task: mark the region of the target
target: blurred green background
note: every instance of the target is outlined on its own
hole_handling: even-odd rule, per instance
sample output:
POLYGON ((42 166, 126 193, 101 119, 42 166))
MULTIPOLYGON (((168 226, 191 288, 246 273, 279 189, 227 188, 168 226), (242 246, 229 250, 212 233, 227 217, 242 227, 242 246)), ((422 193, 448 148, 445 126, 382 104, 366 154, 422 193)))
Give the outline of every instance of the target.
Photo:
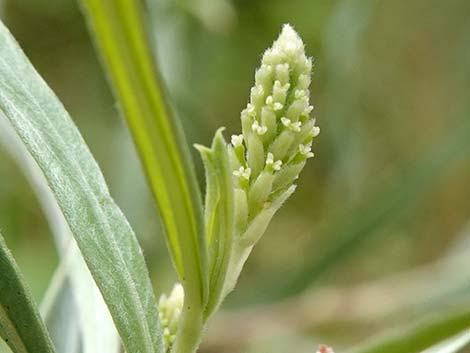
MULTIPOLYGON (((208 144, 217 127, 227 126, 227 136, 240 130, 239 113, 245 105, 262 52, 274 41, 283 23, 291 23, 303 37, 308 54, 316 58, 312 93, 317 121, 323 131, 314 143, 315 155, 299 180, 299 189, 273 222, 248 261, 237 288, 210 327, 201 352, 314 352, 317 343, 327 343, 341 350, 384 330, 470 301, 470 3, 466 0, 232 0, 148 0, 160 65, 173 105, 183 122, 189 143, 208 144)), ((39 72, 58 95, 74 119, 103 170, 112 193, 139 235, 157 292, 169 291, 175 277, 164 244, 161 226, 127 130, 112 97, 75 0, 2 0, 1 16, 39 72)), ((5 150, 0 149, 0 226, 38 301, 42 298, 58 260, 49 229, 32 189, 5 150)), ((203 180, 201 162, 194 153, 199 178, 203 180)))

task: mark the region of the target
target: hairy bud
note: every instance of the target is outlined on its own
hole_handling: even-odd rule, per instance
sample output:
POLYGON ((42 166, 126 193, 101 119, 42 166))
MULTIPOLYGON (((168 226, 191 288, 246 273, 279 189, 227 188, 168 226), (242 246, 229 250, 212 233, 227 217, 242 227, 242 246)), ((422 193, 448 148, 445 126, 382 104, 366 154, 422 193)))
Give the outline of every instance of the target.
POLYGON ((291 187, 303 168, 307 159, 314 156, 311 149, 313 138, 318 135, 319 129, 310 115, 313 109, 309 101, 309 89, 312 66, 312 60, 305 55, 303 42, 293 28, 285 24, 280 35, 271 48, 267 49, 263 56, 261 65, 255 72, 255 84, 251 90, 250 101, 241 114, 243 135, 232 135, 231 161, 237 197, 249 206, 248 215, 243 214, 237 217, 239 227, 247 229, 256 216, 291 187), (245 224, 239 224, 244 220, 245 224))
POLYGON ((169 296, 164 295, 166 294, 161 295, 158 305, 160 321, 163 329, 163 334, 167 351, 171 347, 176 337, 176 333, 178 328, 179 319, 183 308, 184 300, 184 289, 180 283, 176 283, 173 288, 169 296))

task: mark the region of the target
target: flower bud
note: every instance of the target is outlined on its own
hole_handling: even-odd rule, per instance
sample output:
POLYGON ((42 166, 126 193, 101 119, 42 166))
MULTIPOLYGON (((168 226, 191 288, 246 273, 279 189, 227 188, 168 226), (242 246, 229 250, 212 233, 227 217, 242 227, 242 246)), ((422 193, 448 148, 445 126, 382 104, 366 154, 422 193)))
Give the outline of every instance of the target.
MULTIPOLYGON (((310 115, 313 107, 309 102, 309 87, 311 79, 312 60, 306 57, 303 42, 291 26, 285 24, 279 37, 263 55, 261 65, 255 74, 255 84, 250 93, 250 102, 241 115, 243 137, 236 135, 232 138, 233 152, 228 152, 236 156, 236 161, 231 163, 234 173, 235 186, 243 191, 249 208, 248 220, 253 220, 264 207, 269 207, 267 201, 272 201, 279 197, 279 192, 291 186, 303 168, 307 159, 313 156, 311 149, 312 139, 319 131, 310 115)), ((239 215, 243 220, 246 215, 239 215)))
POLYGON ((183 308, 184 302, 184 289, 180 283, 176 283, 173 288, 172 291, 168 297, 164 294, 160 297, 158 305, 159 313, 159 317, 163 330, 163 334, 166 345, 166 347, 171 347, 175 339, 179 321, 180 316, 183 308))

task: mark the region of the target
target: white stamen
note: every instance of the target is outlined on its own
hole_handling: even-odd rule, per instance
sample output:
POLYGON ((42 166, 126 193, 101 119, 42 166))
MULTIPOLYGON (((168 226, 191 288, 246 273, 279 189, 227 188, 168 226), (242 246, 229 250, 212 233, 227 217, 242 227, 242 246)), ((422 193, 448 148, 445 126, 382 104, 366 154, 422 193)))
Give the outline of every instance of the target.
POLYGON ((299 146, 299 152, 304 156, 307 158, 310 158, 314 156, 313 152, 311 152, 311 146, 308 146, 301 144, 299 146))
POLYGON ((304 90, 296 90, 294 94, 296 99, 301 99, 305 97, 306 97, 306 91, 304 90))
POLYGON ((273 167, 274 171, 279 171, 281 169, 282 165, 283 164, 281 160, 279 160, 273 163, 273 167))
POLYGON ((267 127, 259 124, 260 123, 256 120, 255 120, 252 125, 252 131, 257 133, 258 135, 262 135, 266 133, 267 131, 267 127))
POLYGON ((239 135, 232 135, 231 138, 231 142, 232 144, 235 148, 242 145, 243 141, 243 135, 241 134, 239 135))
POLYGON ((309 106, 303 111, 302 115, 305 116, 309 116, 312 111, 313 111, 314 107, 315 106, 311 105, 309 106))
POLYGON ((314 126, 312 129, 313 137, 314 137, 318 136, 320 132, 320 128, 318 126, 314 126))
POLYGON ((272 153, 270 151, 267 155, 266 164, 273 164, 274 162, 274 157, 272 153))
POLYGON ((250 178, 251 173, 251 169, 249 168, 245 168, 242 166, 237 170, 233 171, 233 175, 240 178, 245 178, 243 179, 249 180, 250 178))
POLYGON ((301 124, 303 124, 299 121, 298 121, 294 123, 292 123, 290 124, 290 128, 295 132, 300 132, 301 128, 301 124))
POLYGON ((300 121, 294 122, 293 122, 289 119, 285 117, 282 117, 281 119, 281 123, 286 127, 291 130, 295 132, 299 132, 301 128, 302 123, 300 121))
POLYGON ((285 117, 281 117, 281 119, 280 119, 282 124, 286 127, 287 127, 291 124, 291 120, 285 117))
POLYGON ((266 162, 266 166, 268 167, 268 171, 270 169, 272 169, 272 171, 278 171, 280 170, 282 165, 282 161, 280 160, 274 161, 274 156, 270 151, 267 155, 266 162))

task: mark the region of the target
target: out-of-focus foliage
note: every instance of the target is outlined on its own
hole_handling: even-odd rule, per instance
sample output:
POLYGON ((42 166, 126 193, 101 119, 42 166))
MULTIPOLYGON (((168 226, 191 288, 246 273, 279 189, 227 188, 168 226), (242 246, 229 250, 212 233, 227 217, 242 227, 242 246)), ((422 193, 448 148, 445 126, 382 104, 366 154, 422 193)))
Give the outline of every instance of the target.
MULTIPOLYGON (((299 352, 312 352, 320 341, 336 347, 348 347, 377 332, 469 300, 468 275, 456 276, 469 268, 468 254, 455 266, 441 260, 455 256, 457 250, 470 252, 469 220, 470 216, 470 138, 464 138, 470 116, 470 3, 465 0, 380 0, 250 0, 212 1, 225 9, 220 16, 202 16, 184 1, 148 0, 150 15, 156 18, 155 38, 164 78, 190 142, 208 144, 216 128, 226 126, 228 135, 237 131, 240 110, 246 105, 253 74, 263 49, 276 37, 282 23, 290 22, 303 37, 309 54, 315 57, 312 97, 316 107, 315 114, 322 129, 312 162, 305 168, 296 193, 278 215, 246 265, 236 291, 229 297, 225 346, 209 332, 204 352, 274 351, 286 346, 299 352), (250 305, 267 323, 256 332, 246 333, 238 324, 250 305), (269 321, 273 300, 287 296, 288 310, 269 321), (303 312, 319 310, 302 317, 293 309, 309 301, 303 312), (462 142, 456 153, 447 153, 459 135, 462 142), (327 254, 329 259, 320 271, 318 265, 327 254), (302 278, 302 286, 293 285, 295 278, 302 278), (431 280, 437 270, 440 280, 431 280), (438 168, 432 163, 435 152, 438 168), (346 242, 354 231, 354 241, 346 242), (409 182, 411 171, 416 178, 409 182)), ((2 17, 38 70, 60 97, 78 125, 104 171, 112 193, 134 226, 142 245, 158 292, 168 291, 174 276, 167 256, 159 221, 154 215, 152 201, 126 127, 117 114, 78 8, 74 0, 3 0, 2 17)), ((5 230, 7 240, 37 299, 41 298, 57 262, 48 228, 31 190, 13 162, 2 152, 0 156, 0 227, 5 230)), ((201 184, 203 188, 202 166, 195 154, 201 184)), ((211 2, 200 0, 214 14, 211 2)))

